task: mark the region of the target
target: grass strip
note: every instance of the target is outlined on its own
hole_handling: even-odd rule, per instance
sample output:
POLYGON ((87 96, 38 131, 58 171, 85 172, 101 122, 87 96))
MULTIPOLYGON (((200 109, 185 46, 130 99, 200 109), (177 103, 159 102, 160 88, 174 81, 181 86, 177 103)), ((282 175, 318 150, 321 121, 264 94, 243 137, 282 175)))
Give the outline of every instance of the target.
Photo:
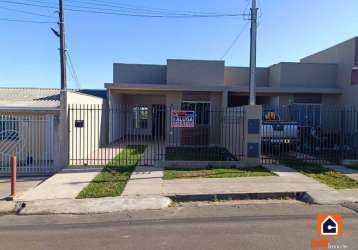
POLYGON ((235 156, 230 153, 226 148, 214 146, 208 147, 195 147, 188 146, 184 147, 167 147, 165 153, 165 160, 188 161, 226 161, 237 160, 235 156))
POLYGON ((79 199, 89 198, 112 197, 119 196, 123 191, 133 171, 138 163, 141 159, 145 149, 145 145, 129 145, 120 152, 115 158, 111 160, 103 170, 81 191, 77 197, 79 199))
POLYGON ((186 178, 219 178, 240 177, 244 177, 267 176, 272 176, 276 174, 274 174, 261 166, 250 168, 214 168, 194 169, 180 168, 170 169, 165 169, 164 174, 163 180, 168 180, 186 178))
POLYGON ((318 164, 309 163, 295 162, 286 163, 288 166, 307 176, 311 177, 322 183, 323 183, 333 188, 338 189, 353 189, 358 188, 358 182, 355 180, 338 172, 324 167, 318 164))

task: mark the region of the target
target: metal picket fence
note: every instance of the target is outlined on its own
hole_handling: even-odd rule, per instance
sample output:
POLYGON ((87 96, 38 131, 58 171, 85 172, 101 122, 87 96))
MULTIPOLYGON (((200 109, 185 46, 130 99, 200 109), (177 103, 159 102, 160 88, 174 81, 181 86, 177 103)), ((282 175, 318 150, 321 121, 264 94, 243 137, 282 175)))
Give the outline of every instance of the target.
POLYGON ((346 159, 358 159, 358 109, 355 107, 347 107, 316 105, 293 105, 283 106, 264 106, 263 111, 262 140, 262 159, 263 163, 279 163, 285 161, 302 161, 323 164, 334 164, 346 159))
POLYGON ((129 146, 143 145, 145 149, 138 164, 145 165, 151 165, 160 160, 221 160, 234 161, 241 160, 243 156, 244 112, 242 108, 235 108, 224 110, 213 110, 207 105, 196 105, 188 104, 177 107, 167 107, 163 105, 118 105, 108 106, 85 104, 76 104, 68 106, 69 122, 69 161, 71 166, 102 166, 110 164, 119 159, 126 161, 133 157, 124 153, 129 146), (189 122, 186 127, 177 126, 173 122, 173 117, 186 112, 193 115, 191 123, 189 122))
POLYGON ((17 171, 18 175, 40 175, 54 173, 53 163, 54 159, 54 116, 50 115, 46 116, 7 115, 0 115, 0 176, 6 176, 10 175, 10 161, 12 156, 16 156, 17 160, 17 171))

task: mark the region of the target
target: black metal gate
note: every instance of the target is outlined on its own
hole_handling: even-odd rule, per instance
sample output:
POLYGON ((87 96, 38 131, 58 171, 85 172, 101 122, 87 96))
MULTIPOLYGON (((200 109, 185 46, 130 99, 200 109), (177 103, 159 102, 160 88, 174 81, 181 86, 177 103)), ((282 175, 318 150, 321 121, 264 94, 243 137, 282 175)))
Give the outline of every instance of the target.
POLYGON ((129 162, 142 165, 151 165, 160 160, 215 161, 238 161, 242 159, 244 150, 243 140, 244 134, 244 110, 240 108, 232 108, 225 110, 211 110, 208 105, 198 105, 194 107, 167 107, 161 104, 153 105, 123 105, 110 107, 101 105, 79 104, 68 106, 69 120, 69 165, 74 166, 102 166, 129 162), (186 126, 178 126, 172 122, 177 112, 188 112, 194 114, 186 126))
POLYGON ((334 164, 346 159, 358 159, 358 109, 353 107, 340 107, 334 106, 293 104, 285 106, 264 106, 262 129, 262 162, 272 164, 290 161, 301 161, 322 164, 334 164))
POLYGON ((166 111, 165 106, 161 105, 143 106, 117 106, 109 108, 101 105, 70 105, 68 110, 69 112, 69 163, 73 166, 102 166, 112 164, 123 161, 130 161, 135 158, 138 159, 137 164, 146 165, 153 165, 155 161, 164 159, 166 130, 166 111))

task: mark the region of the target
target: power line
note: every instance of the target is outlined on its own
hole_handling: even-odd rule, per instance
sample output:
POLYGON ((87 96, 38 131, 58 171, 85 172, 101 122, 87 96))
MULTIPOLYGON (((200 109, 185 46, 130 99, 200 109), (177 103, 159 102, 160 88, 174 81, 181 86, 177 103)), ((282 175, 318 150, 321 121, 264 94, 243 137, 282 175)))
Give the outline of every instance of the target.
POLYGON ((29 23, 44 24, 53 24, 57 22, 44 21, 28 20, 19 19, 5 18, 0 18, 0 21, 14 22, 29 23))
POLYGON ((242 28, 235 38, 233 40, 229 46, 225 51, 223 55, 220 59, 223 60, 231 50, 239 39, 244 32, 248 26, 249 22, 245 22, 244 26, 242 28))
POLYGON ((183 10, 179 10, 160 8, 155 8, 142 6, 130 5, 132 4, 115 3, 108 1, 97 1, 93 2, 93 1, 72 0, 68 0, 68 2, 84 3, 87 4, 101 6, 106 6, 119 8, 126 9, 156 13, 160 13, 179 14, 177 13, 184 14, 208 14, 206 15, 215 14, 223 14, 219 12, 207 12, 199 11, 183 10))
MULTIPOLYGON (((96 6, 101 6, 99 7, 95 7, 91 9, 104 10, 109 10, 114 11, 113 7, 114 8, 121 11, 125 11, 130 12, 127 10, 133 11, 137 13, 139 12, 144 13, 152 13, 168 15, 207 15, 226 15, 229 13, 211 12, 196 11, 188 10, 179 10, 160 8, 156 8, 140 6, 132 5, 130 4, 116 3, 109 1, 97 1, 85 0, 87 1, 81 0, 67 0, 70 4, 65 5, 71 7, 86 8, 96 6), (113 8, 110 9, 106 8, 108 9, 100 8, 104 6, 113 8), (75 5, 70 3, 77 3, 82 5, 75 5)), ((48 4, 53 5, 54 3, 46 1, 36 0, 23 0, 23 1, 48 4)))
POLYGON ((68 60, 67 63, 70 69, 71 76, 75 83, 77 88, 80 89, 81 87, 80 81, 79 81, 77 72, 76 71, 76 70, 72 61, 72 59, 68 50, 67 51, 68 60))
MULTIPOLYGON (((143 14, 136 12, 128 12, 121 10, 122 11, 107 9, 110 11, 101 11, 104 9, 97 8, 93 8, 89 9, 88 7, 82 6, 77 7, 65 8, 65 10, 75 12, 98 14, 116 15, 121 16, 134 17, 157 18, 212 18, 229 17, 233 17, 246 16, 246 14, 238 13, 211 14, 207 14, 175 15, 159 15, 143 14)), ((57 7, 53 6, 37 4, 20 2, 12 1, 0 1, 0 3, 5 3, 19 5, 27 6, 44 8, 53 9, 57 9, 57 7)))
POLYGON ((249 8, 250 4, 250 0, 246 0, 247 2, 246 6, 244 10, 244 13, 246 13, 246 12, 249 8))
POLYGON ((14 12, 22 13, 30 15, 45 17, 55 18, 54 16, 42 14, 41 13, 37 13, 28 11, 20 10, 12 8, 11 8, 0 6, 0 10, 1 9, 14 12))

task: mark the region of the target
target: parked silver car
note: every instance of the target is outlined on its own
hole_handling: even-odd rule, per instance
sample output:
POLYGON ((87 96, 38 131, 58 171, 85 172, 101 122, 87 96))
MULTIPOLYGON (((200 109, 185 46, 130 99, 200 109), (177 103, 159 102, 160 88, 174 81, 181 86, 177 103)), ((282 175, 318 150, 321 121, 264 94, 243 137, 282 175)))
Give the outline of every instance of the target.
POLYGON ((298 143, 298 122, 286 122, 281 120, 279 114, 272 112, 265 112, 262 123, 262 142, 264 149, 272 147, 278 147, 284 150, 288 150, 292 149, 296 147, 298 143))

